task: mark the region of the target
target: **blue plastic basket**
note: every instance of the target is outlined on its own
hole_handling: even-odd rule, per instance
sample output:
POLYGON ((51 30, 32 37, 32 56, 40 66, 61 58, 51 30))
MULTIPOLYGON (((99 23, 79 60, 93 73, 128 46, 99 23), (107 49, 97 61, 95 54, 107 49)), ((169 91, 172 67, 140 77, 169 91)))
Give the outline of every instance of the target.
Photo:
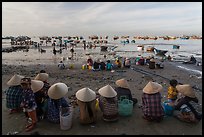
POLYGON ((119 115, 124 116, 128 116, 132 115, 133 105, 133 101, 126 98, 125 97, 125 100, 123 96, 121 96, 119 101, 118 102, 118 111, 119 115))
POLYGON ((168 105, 168 102, 163 102, 163 106, 165 114, 169 116, 172 116, 173 114, 174 108, 172 106, 168 105))

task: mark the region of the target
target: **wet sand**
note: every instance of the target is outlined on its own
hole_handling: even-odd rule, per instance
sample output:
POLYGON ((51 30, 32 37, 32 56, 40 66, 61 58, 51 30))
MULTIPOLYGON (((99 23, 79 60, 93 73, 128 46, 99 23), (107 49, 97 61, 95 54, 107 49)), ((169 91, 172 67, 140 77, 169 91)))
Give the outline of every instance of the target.
MULTIPOLYGON (((175 62, 164 61, 164 69, 149 69, 148 66, 136 66, 134 65, 132 66, 152 73, 160 75, 166 78, 166 79, 158 76, 152 75, 143 74, 139 72, 129 69, 124 68, 120 70, 114 72, 106 71, 102 71, 96 72, 89 70, 81 70, 81 63, 75 64, 74 69, 68 69, 68 65, 67 68, 63 70, 59 70, 56 65, 29 65, 25 66, 21 65, 8 65, 2 64, 2 91, 3 91, 8 87, 6 83, 12 76, 16 72, 22 75, 34 78, 43 67, 50 76, 48 81, 51 85, 57 82, 64 82, 69 87, 71 87, 67 96, 67 98, 76 93, 76 91, 84 87, 88 87, 97 92, 99 88, 100 88, 108 84, 115 88, 115 80, 125 77, 129 82, 133 97, 137 98, 139 102, 134 106, 133 110, 133 114, 129 117, 120 117, 118 121, 113 123, 107 123, 103 121, 101 116, 102 114, 99 110, 98 115, 98 119, 96 124, 88 125, 81 125, 79 122, 79 110, 78 106, 75 107, 73 121, 71 129, 64 131, 60 129, 60 125, 51 123, 46 120, 39 121, 36 128, 33 131, 27 132, 24 131, 26 120, 23 113, 9 114, 8 110, 5 105, 5 96, 3 92, 2 93, 2 134, 7 134, 8 132, 12 132, 16 131, 23 135, 26 135, 36 131, 43 135, 113 135, 119 135, 123 134, 130 135, 202 135, 202 120, 197 124, 191 124, 182 122, 178 120, 173 117, 165 117, 161 123, 153 123, 145 121, 142 117, 142 111, 140 107, 141 103, 141 99, 142 91, 143 87, 148 83, 148 79, 151 78, 164 86, 164 90, 162 93, 163 97, 162 101, 166 99, 167 89, 169 85, 167 78, 168 79, 177 79, 179 83, 188 84, 195 86, 202 90, 202 79, 194 76, 192 72, 176 67, 175 62)), ((201 92, 195 92, 199 99, 199 103, 202 104, 202 96, 201 92)), ((72 99, 67 99, 70 101, 72 99)))

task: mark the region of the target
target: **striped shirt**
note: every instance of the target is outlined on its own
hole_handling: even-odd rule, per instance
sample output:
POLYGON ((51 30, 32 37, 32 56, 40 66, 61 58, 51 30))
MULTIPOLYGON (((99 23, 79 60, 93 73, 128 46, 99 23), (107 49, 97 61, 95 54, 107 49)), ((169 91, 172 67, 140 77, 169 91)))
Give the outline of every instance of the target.
POLYGON ((22 101, 22 97, 23 91, 22 87, 19 85, 17 86, 12 86, 10 87, 5 91, 6 95, 6 107, 10 109, 15 109, 20 108, 20 105, 22 101))
POLYGON ((102 96, 100 96, 99 99, 99 104, 100 108, 103 113, 103 118, 109 120, 114 120, 118 118, 118 107, 117 96, 112 98, 106 98, 102 96))
POLYGON ((143 93, 142 96, 142 110, 145 116, 156 117, 160 117, 164 115, 164 111, 161 103, 161 95, 159 92, 154 94, 149 94, 143 93))

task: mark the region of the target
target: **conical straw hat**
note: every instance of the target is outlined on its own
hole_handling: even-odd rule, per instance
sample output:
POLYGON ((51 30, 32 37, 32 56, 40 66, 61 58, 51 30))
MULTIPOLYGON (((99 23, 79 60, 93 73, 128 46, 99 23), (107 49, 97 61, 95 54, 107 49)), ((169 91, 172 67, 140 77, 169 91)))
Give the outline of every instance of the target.
POLYGON ((47 81, 49 76, 47 73, 40 73, 33 79, 43 81, 47 81))
POLYGON ((155 60, 154 59, 150 59, 151 62, 155 62, 155 60))
POLYGON ((190 98, 195 98, 195 96, 196 98, 195 93, 192 88, 189 84, 186 84, 182 85, 177 85, 176 88, 178 91, 179 92, 185 96, 192 97, 190 98))
POLYGON ((48 96, 52 99, 59 99, 65 96, 68 91, 68 88, 66 84, 62 83, 56 83, 52 85, 48 90, 48 96))
POLYGON ((117 92, 109 85, 107 85, 103 87, 98 90, 98 92, 101 96, 110 98, 113 97, 117 96, 117 92))
POLYGON ((11 86, 15 86, 20 85, 22 77, 23 78, 25 77, 20 75, 15 74, 13 77, 12 75, 12 77, 7 83, 7 85, 11 86))
POLYGON ((96 93, 92 90, 91 89, 86 87, 87 88, 83 88, 77 91, 76 94, 76 98, 81 101, 86 102, 92 101, 92 100, 96 99, 96 93))
POLYGON ((155 82, 150 81, 143 89, 143 92, 147 94, 152 94, 162 91, 163 88, 162 85, 159 84, 155 82))
POLYGON ((116 81, 116 85, 123 88, 129 88, 129 85, 126 79, 122 78, 124 79, 120 79, 116 81))
POLYGON ((43 88, 44 84, 45 83, 39 80, 31 80, 31 88, 35 94, 35 92, 37 92, 43 88))

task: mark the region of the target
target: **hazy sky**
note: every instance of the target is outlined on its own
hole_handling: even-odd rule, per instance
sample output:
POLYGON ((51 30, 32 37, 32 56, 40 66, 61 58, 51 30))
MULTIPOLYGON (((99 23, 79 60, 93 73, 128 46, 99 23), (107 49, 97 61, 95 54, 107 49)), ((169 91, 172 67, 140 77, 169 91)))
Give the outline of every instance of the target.
POLYGON ((8 35, 16 36, 21 35, 36 36, 40 36, 44 35, 48 36, 59 35, 65 36, 72 35, 112 35, 120 35, 124 34, 131 35, 180 35, 185 34, 189 35, 193 34, 198 35, 202 35, 202 2, 2 2, 2 36, 10 36, 8 35))

